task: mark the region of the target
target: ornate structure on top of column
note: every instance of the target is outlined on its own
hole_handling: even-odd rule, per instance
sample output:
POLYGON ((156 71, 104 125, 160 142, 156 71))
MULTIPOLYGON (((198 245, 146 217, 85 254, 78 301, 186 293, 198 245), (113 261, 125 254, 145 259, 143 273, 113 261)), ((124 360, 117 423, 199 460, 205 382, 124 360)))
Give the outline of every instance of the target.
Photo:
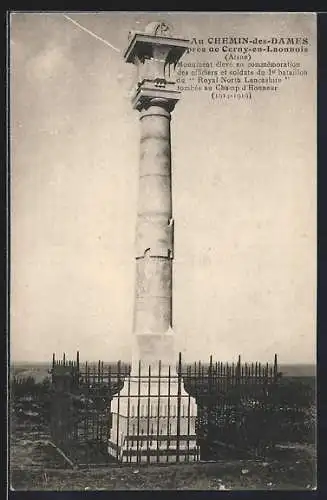
POLYGON ((132 104, 140 113, 141 128, 138 207, 136 234, 136 278, 133 328, 135 345, 133 349, 133 373, 139 360, 146 366, 150 363, 154 370, 160 358, 164 367, 176 362, 173 346, 172 319, 172 261, 174 256, 172 207, 170 115, 180 97, 181 93, 176 89, 175 74, 176 64, 189 46, 188 40, 173 36, 169 26, 162 22, 152 22, 146 27, 144 32, 132 31, 129 35, 129 43, 124 55, 125 61, 134 64, 137 69, 136 83, 132 92, 132 104))
POLYGON ((145 32, 133 31, 129 32, 129 44, 125 52, 124 57, 126 62, 134 64, 137 68, 137 79, 132 98, 133 107, 139 110, 146 109, 151 103, 153 99, 159 100, 168 112, 172 111, 176 103, 180 97, 180 93, 176 88, 176 83, 174 79, 176 64, 189 46, 189 40, 182 38, 173 36, 171 27, 163 22, 152 22, 145 27, 145 32))

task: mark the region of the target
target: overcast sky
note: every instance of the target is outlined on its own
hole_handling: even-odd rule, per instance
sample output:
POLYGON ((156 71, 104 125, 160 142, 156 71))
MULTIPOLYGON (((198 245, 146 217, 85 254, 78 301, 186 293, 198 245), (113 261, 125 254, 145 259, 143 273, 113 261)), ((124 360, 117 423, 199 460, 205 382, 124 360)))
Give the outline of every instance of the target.
MULTIPOLYGON (((315 358, 316 242, 316 59, 315 16, 295 14, 207 14, 78 13, 65 13, 119 50, 114 49, 79 28, 61 14, 13 14, 11 21, 11 355, 14 360, 50 360, 53 351, 74 355, 79 348, 83 359, 130 359, 134 280, 134 243, 137 195, 139 135, 138 112, 132 109, 129 92, 133 82, 134 68, 123 61, 129 29, 143 29, 148 22, 159 18, 171 22, 176 32, 189 38, 215 36, 308 36, 310 41, 309 55, 283 56, 283 60, 300 61, 308 72, 307 77, 285 82, 277 94, 259 93, 250 101, 212 102, 208 94, 185 92, 173 113, 172 130, 173 205, 175 224, 175 246, 173 308, 177 347, 190 359, 235 359, 240 352, 244 359, 270 361, 276 351, 281 362, 313 362, 315 358)), ((216 56, 187 54, 183 61, 206 60, 216 56)), ((279 61, 281 56, 271 56, 270 60, 279 61)))

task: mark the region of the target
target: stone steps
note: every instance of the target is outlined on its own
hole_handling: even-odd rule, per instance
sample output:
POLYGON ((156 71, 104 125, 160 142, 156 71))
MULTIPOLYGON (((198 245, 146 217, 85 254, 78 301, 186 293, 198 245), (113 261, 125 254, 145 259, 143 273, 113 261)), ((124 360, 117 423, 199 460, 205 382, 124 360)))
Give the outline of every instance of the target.
POLYGON ((196 443, 196 436, 179 436, 179 446, 177 446, 177 441, 176 436, 160 435, 162 436, 138 436, 134 435, 125 438, 123 446, 119 447, 110 441, 108 444, 108 453, 117 459, 121 462, 141 463, 148 462, 153 463, 179 462, 194 462, 199 460, 199 448, 196 443))

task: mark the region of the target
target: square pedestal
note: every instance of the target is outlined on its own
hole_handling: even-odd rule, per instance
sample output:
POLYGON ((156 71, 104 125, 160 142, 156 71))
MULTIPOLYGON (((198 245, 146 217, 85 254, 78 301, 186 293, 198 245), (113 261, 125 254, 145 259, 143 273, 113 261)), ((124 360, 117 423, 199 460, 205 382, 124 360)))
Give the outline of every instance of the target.
POLYGON ((196 400, 185 392, 182 381, 178 379, 176 372, 170 377, 166 376, 136 377, 131 376, 126 379, 123 388, 111 403, 111 430, 108 445, 108 453, 120 462, 157 463, 198 461, 199 457, 199 451, 196 441, 196 433, 195 429, 197 414, 196 400))

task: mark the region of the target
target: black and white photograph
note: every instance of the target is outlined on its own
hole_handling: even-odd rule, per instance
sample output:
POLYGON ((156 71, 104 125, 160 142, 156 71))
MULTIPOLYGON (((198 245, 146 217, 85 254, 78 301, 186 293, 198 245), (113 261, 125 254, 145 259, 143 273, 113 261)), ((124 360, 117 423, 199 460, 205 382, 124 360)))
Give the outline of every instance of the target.
POLYGON ((309 12, 268 12, 12 11, 8 17, 10 279, 9 386, 9 487, 12 491, 215 490, 315 490, 317 486, 316 322, 317 281, 317 15, 309 12))

